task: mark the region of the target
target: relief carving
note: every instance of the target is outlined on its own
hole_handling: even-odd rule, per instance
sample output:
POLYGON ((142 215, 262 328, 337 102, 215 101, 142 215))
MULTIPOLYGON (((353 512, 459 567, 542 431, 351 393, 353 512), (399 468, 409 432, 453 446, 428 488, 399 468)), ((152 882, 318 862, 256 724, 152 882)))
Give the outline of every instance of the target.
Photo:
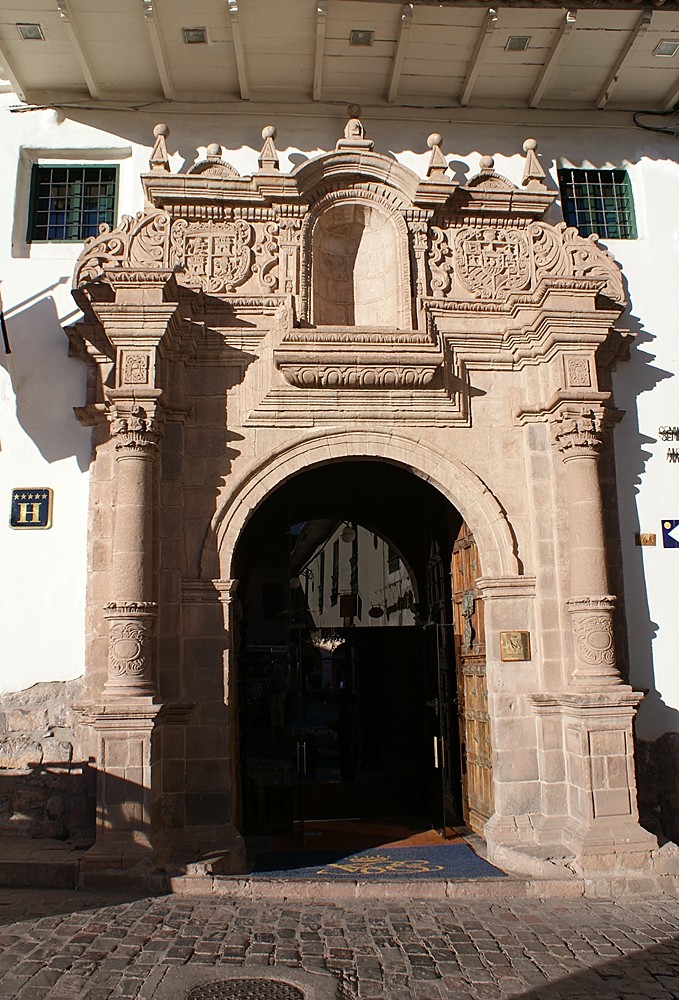
POLYGON ((171 265, 183 272, 184 283, 191 287, 197 287, 208 293, 230 292, 243 283, 252 275, 254 231, 252 224, 242 220, 217 223, 207 226, 201 223, 191 223, 180 219, 172 227, 171 265))
POLYGON ((563 223, 555 227, 543 222, 533 222, 527 228, 495 226, 431 226, 431 247, 428 255, 431 295, 448 299, 456 297, 455 278, 463 290, 482 300, 505 301, 510 294, 533 289, 544 278, 588 279, 603 282, 602 293, 619 304, 625 304, 620 268, 611 255, 597 244, 596 237, 581 237, 575 229, 566 227, 563 223))
POLYGON ((264 225, 259 238, 254 248, 256 262, 252 268, 253 273, 258 275, 262 283, 270 290, 274 291, 278 289, 279 278, 278 274, 279 256, 278 237, 279 227, 277 223, 271 222, 264 225))
POLYGON ((114 693, 144 694, 153 692, 150 664, 150 649, 153 626, 157 615, 157 605, 152 602, 111 602, 104 607, 104 616, 109 623, 108 664, 108 675, 107 688, 114 693))
POLYGON ((149 268, 161 268, 166 267, 170 218, 166 212, 155 211, 147 214, 139 212, 135 217, 125 215, 118 226, 112 230, 106 223, 99 226, 99 235, 85 240, 83 249, 77 261, 74 276, 74 287, 79 287, 87 282, 101 279, 107 270, 126 267, 149 268))
POLYGON ((123 376, 122 380, 123 384, 148 384, 149 357, 145 354, 136 354, 126 353, 124 357, 123 372, 123 376))
POLYGON ((453 247, 455 270, 459 281, 471 292, 483 298, 504 299, 511 293, 524 289, 530 281, 531 273, 528 239, 524 231, 516 229, 504 229, 492 227, 466 227, 455 232, 453 247))
POLYGON ((155 452, 161 435, 159 423, 154 418, 147 415, 139 405, 134 405, 128 415, 115 415, 111 420, 111 434, 115 439, 116 451, 141 454, 155 452))
POLYGON ((287 382, 297 388, 316 389, 338 388, 355 389, 373 388, 378 389, 421 388, 430 384, 433 380, 436 368, 388 366, 383 367, 350 365, 340 366, 298 366, 281 364, 279 366, 287 382))
POLYGON ((592 665, 615 665, 614 639, 611 619, 608 615, 590 616, 573 622, 573 630, 578 654, 585 663, 592 665))
POLYGON ((589 360, 583 357, 575 357, 567 359, 567 367, 568 383, 570 387, 591 387, 591 374, 589 360))
POLYGON ((585 407, 571 409, 554 420, 554 438, 557 446, 564 458, 596 456, 601 447, 602 441, 602 416, 593 410, 585 407))

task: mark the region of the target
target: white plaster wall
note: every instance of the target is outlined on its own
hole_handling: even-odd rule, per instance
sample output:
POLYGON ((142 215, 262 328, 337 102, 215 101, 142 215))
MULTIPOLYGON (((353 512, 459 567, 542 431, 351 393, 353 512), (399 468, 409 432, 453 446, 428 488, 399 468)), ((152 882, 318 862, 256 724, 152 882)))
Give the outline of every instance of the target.
MULTIPOLYGON (((12 344, 16 379, 11 379, 0 353, 0 371, 0 500, 6 512, 0 520, 0 585, 3 596, 3 625, 0 631, 0 689, 16 689, 39 680, 66 678, 82 673, 87 487, 89 432, 76 423, 71 408, 84 402, 84 365, 67 357, 67 342, 59 325, 77 315, 67 287, 78 247, 61 245, 27 247, 24 241, 30 162, 36 158, 120 164, 119 213, 134 213, 144 206, 138 175, 146 169, 154 123, 166 119, 173 130, 168 143, 175 171, 212 141, 222 141, 226 159, 244 174, 256 170, 262 125, 276 124, 282 171, 290 170, 308 158, 333 147, 344 126, 344 108, 307 105, 292 108, 256 106, 169 108, 147 111, 38 110, 13 115, 8 109, 17 99, 4 93, 0 98, 2 141, 0 148, 0 279, 12 344), (7 528, 11 487, 18 485, 51 486, 55 492, 54 528, 45 532, 15 532, 7 528)), ((557 165, 606 167, 627 166, 632 179, 639 235, 636 241, 611 241, 610 248, 625 270, 631 302, 628 324, 638 334, 629 362, 620 365, 615 377, 616 402, 627 414, 616 431, 620 507, 633 684, 654 690, 639 712, 639 732, 648 738, 679 726, 679 673, 676 669, 679 617, 674 610, 679 550, 662 548, 661 518, 679 517, 679 466, 666 462, 667 445, 656 439, 659 424, 679 424, 676 384, 678 366, 675 297, 679 248, 679 140, 636 129, 628 114, 466 111, 454 122, 444 112, 388 109, 364 113, 364 123, 377 148, 424 176, 428 159, 426 139, 431 130, 443 133, 443 149, 457 179, 474 174, 483 153, 495 154, 497 170, 519 184, 523 169, 522 142, 528 135, 537 137, 542 162, 555 179, 557 165), (633 544, 635 531, 656 532, 658 546, 641 550, 633 544)), ((558 204, 548 216, 552 223, 561 220, 558 204)))

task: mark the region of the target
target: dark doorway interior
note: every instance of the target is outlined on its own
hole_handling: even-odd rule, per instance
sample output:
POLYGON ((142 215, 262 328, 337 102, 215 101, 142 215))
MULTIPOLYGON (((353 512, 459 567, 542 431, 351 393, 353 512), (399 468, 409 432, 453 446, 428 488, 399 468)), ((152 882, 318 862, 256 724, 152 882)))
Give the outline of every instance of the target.
POLYGON ((450 764, 444 776, 435 743, 457 744, 457 733, 441 732, 442 721, 449 727, 457 712, 440 712, 440 692, 454 690, 455 667, 440 640, 450 629, 450 571, 437 573, 438 590, 432 588, 432 551, 449 568, 453 542, 462 523, 458 513, 434 488, 403 468, 372 461, 343 461, 301 473, 274 492, 251 517, 241 538, 235 558, 242 612, 238 649, 240 760, 243 828, 246 834, 314 836, 318 823, 353 821, 375 825, 388 816, 420 826, 443 827, 461 815, 459 768, 450 764), (365 565, 384 552, 383 565, 369 575, 365 565))

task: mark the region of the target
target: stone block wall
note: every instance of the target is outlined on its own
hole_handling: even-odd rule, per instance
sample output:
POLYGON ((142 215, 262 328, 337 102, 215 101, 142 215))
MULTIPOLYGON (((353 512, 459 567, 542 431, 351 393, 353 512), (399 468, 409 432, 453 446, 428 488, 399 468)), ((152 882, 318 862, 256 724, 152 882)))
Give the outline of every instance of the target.
POLYGON ((24 690, 0 695, 0 836, 67 839, 83 845, 94 840, 95 770, 89 761, 88 732, 80 723, 76 707, 84 695, 84 678, 71 681, 40 683, 24 690))

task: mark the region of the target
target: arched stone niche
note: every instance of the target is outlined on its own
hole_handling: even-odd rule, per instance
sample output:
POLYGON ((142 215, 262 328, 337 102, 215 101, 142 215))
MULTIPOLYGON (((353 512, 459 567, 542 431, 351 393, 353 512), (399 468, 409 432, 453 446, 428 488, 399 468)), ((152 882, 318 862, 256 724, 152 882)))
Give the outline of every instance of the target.
POLYGON ((303 243, 304 251, 303 313, 306 320, 316 326, 340 327, 345 326, 412 329, 410 300, 411 284, 407 227, 402 215, 385 197, 379 198, 369 191, 339 190, 330 193, 320 200, 306 222, 303 243))
POLYGON ((315 325, 400 327, 399 305, 398 230, 393 220, 378 205, 352 200, 330 205, 317 219, 313 236, 312 293, 312 320, 315 325))

